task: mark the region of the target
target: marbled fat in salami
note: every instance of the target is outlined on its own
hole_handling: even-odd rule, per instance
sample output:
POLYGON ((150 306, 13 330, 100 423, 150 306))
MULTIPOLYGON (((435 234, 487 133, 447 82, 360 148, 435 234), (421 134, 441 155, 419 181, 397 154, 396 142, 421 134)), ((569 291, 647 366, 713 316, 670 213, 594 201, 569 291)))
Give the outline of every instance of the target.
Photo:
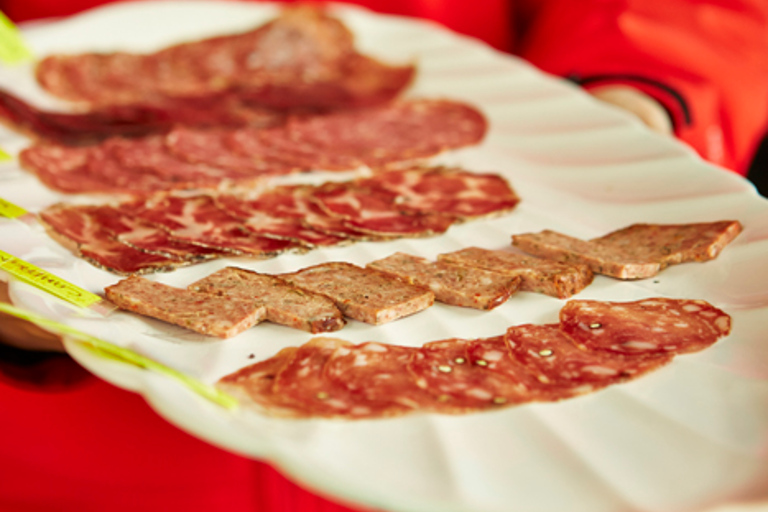
POLYGON ((334 352, 341 347, 348 346, 349 342, 333 338, 314 338, 297 349, 289 362, 280 370, 275 379, 273 387, 274 392, 280 394, 283 399, 293 407, 312 416, 331 417, 361 418, 391 416, 403 414, 411 409, 391 401, 377 401, 369 400, 361 393, 355 392, 339 382, 325 378, 324 366, 334 352))
POLYGON ((410 360, 419 349, 416 348, 373 342, 368 342, 357 345, 346 345, 338 347, 331 355, 324 367, 324 377, 344 386, 352 392, 362 394, 368 400, 376 402, 395 402, 400 405, 413 410, 431 406, 436 398, 415 384, 407 370, 410 360))
POLYGON ((624 382, 664 365, 672 360, 672 354, 662 354, 639 356, 603 353, 579 348, 568 335, 561 330, 559 324, 534 325, 528 324, 510 327, 504 338, 513 357, 529 376, 528 384, 536 401, 554 401, 591 392, 612 384, 624 382))
POLYGON ((679 354, 698 351, 712 345, 719 339, 729 334, 731 326, 730 315, 702 300, 651 298, 632 302, 608 302, 581 300, 570 300, 560 311, 561 329, 580 346, 587 350, 629 355, 679 354))

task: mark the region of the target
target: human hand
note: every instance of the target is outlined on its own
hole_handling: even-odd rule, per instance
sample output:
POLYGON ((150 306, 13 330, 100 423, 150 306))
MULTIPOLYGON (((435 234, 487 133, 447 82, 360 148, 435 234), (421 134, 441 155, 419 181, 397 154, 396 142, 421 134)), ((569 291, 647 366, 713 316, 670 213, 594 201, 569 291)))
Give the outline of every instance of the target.
MULTIPOLYGON (((59 337, 44 330, 26 321, 7 315, 0 313, 0 344, 4 344, 26 350, 38 350, 64 352, 63 342, 59 337)), ((10 303, 7 283, 0 281, 0 301, 10 303)))
POLYGON ((654 131, 670 136, 673 132, 673 126, 669 115, 665 109, 660 103, 650 96, 633 87, 624 85, 606 85, 590 89, 589 93, 600 100, 618 107, 637 116, 642 122, 654 131))

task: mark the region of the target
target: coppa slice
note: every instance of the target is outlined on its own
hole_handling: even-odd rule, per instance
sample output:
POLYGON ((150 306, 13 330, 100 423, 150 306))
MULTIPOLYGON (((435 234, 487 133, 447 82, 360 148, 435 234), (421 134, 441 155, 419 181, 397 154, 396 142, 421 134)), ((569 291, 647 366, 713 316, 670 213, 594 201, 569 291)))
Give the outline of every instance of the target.
POLYGON ((277 373, 272 390, 293 407, 311 416, 354 418, 362 418, 392 416, 409 412, 411 408, 400 405, 391 400, 381 401, 374 401, 338 382, 325 378, 324 368, 328 360, 337 349, 351 345, 349 342, 333 338, 314 338, 297 349, 288 363, 277 373))
POLYGON ((573 264, 563 264, 540 258, 518 254, 506 251, 482 249, 475 246, 457 251, 438 255, 438 261, 475 268, 485 269, 512 276, 519 276, 521 280, 520 290, 541 293, 563 299, 578 293, 591 283, 594 275, 587 265, 573 264))
POLYGON ((296 347, 287 347, 280 351, 273 357, 246 367, 232 374, 227 375, 218 381, 217 387, 241 399, 242 403, 254 405, 259 409, 272 415, 277 416, 297 418, 307 416, 303 412, 291 406, 281 395, 274 392, 273 387, 275 379, 280 370, 292 359, 297 349, 296 347))
POLYGON ((282 274, 278 276, 298 287, 321 294, 331 299, 345 315, 351 318, 375 325, 386 323, 420 311, 432 305, 434 301, 434 294, 427 289, 398 281, 376 270, 362 268, 346 262, 331 262, 306 268, 294 273, 282 274))
POLYGON ((573 342, 560 328, 559 324, 532 325, 531 324, 509 327, 504 338, 512 355, 521 367, 525 369, 529 376, 527 382, 536 401, 555 401, 591 392, 612 384, 624 382, 662 366, 672 360, 673 354, 661 354, 641 356, 633 356, 584 350, 576 346, 573 342))
POLYGON ((277 277, 232 267, 227 267, 189 285, 190 290, 248 301, 256 305, 264 306, 266 310, 266 319, 272 322, 314 333, 335 331, 342 328, 346 323, 341 312, 331 300, 321 295, 300 289, 277 277))
POLYGON ((257 324, 265 318, 266 312, 264 307, 251 302, 175 288, 137 276, 131 276, 105 289, 107 297, 120 308, 184 327, 199 333, 224 338, 232 337, 257 324))
POLYGON ((407 370, 408 364, 418 349, 409 347, 372 342, 368 342, 357 345, 342 345, 334 351, 326 363, 323 372, 326 379, 339 383, 351 391, 363 395, 369 400, 383 402, 390 401, 412 409, 417 409, 433 405, 435 398, 418 386, 407 370))
POLYGON ((441 262, 430 262, 425 259, 398 252, 385 258, 371 262, 366 266, 393 276, 407 283, 429 288, 435 295, 436 300, 448 304, 486 310, 493 309, 506 301, 520 286, 520 278, 516 276, 509 276, 491 271, 441 262))
POLYGON ((713 344, 720 338, 729 334, 731 326, 730 315, 702 300, 652 298, 631 302, 607 302, 580 300, 569 301, 560 311, 561 330, 580 346, 588 350, 632 355, 678 354, 699 351, 713 344))
POLYGON ((587 264, 593 272, 621 279, 639 279, 651 277, 669 265, 693 261, 706 261, 714 258, 743 230, 739 221, 721 221, 708 223, 659 225, 651 224, 635 224, 592 240, 584 241, 549 230, 512 236, 513 245, 528 253, 561 262, 587 264))
POLYGON ((418 167, 409 169, 375 173, 373 177, 357 181, 358 186, 389 192, 397 195, 397 204, 410 209, 423 212, 438 213, 463 220, 499 215, 510 211, 520 202, 519 198, 505 179, 498 174, 470 172, 459 168, 431 167, 418 167))

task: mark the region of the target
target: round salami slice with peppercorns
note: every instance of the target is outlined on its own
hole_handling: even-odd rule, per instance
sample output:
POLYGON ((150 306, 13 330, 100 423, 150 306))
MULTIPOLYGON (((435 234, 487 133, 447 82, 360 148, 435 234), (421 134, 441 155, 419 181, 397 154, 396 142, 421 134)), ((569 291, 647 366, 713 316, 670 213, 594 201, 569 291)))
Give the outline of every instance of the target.
POLYGON ((585 350, 577 346, 560 328, 559 324, 532 325, 527 324, 509 327, 504 338, 516 363, 526 370, 531 380, 528 385, 535 400, 546 401, 554 401, 594 391, 609 385, 626 381, 664 365, 672 359, 672 354, 643 355, 633 356, 585 350))
POLYGON ((624 303, 581 300, 570 301, 560 311, 561 329, 581 347, 588 350, 630 355, 679 354, 699 351, 713 344, 720 338, 729 334, 731 326, 730 315, 702 300, 653 298, 624 303))

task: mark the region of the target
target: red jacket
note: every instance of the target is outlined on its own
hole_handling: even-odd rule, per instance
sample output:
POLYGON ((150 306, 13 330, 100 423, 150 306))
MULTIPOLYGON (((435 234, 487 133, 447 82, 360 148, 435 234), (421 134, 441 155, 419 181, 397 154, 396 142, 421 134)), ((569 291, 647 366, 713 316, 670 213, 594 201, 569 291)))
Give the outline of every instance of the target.
MULTIPOLYGON (((461 0, 371 0, 358 2, 380 11, 431 18, 455 30, 479 38, 501 50, 516 52, 548 72, 573 79, 587 86, 609 83, 629 83, 651 94, 667 108, 674 120, 676 135, 709 160, 744 174, 768 116, 768 2, 753 0, 668 1, 664 0, 551 0, 529 1, 480 0, 472 3, 461 0)), ((35 364, 21 360, 0 366, 0 511, 55 511, 185 510, 189 512, 216 510, 273 512, 340 511, 348 509, 300 489, 268 466, 223 451, 187 435, 159 418, 139 396, 118 389, 83 373, 70 359, 60 356, 35 364)), ((103 2, 99 0, 0 0, 0 9, 15 21, 70 14, 103 2)))

